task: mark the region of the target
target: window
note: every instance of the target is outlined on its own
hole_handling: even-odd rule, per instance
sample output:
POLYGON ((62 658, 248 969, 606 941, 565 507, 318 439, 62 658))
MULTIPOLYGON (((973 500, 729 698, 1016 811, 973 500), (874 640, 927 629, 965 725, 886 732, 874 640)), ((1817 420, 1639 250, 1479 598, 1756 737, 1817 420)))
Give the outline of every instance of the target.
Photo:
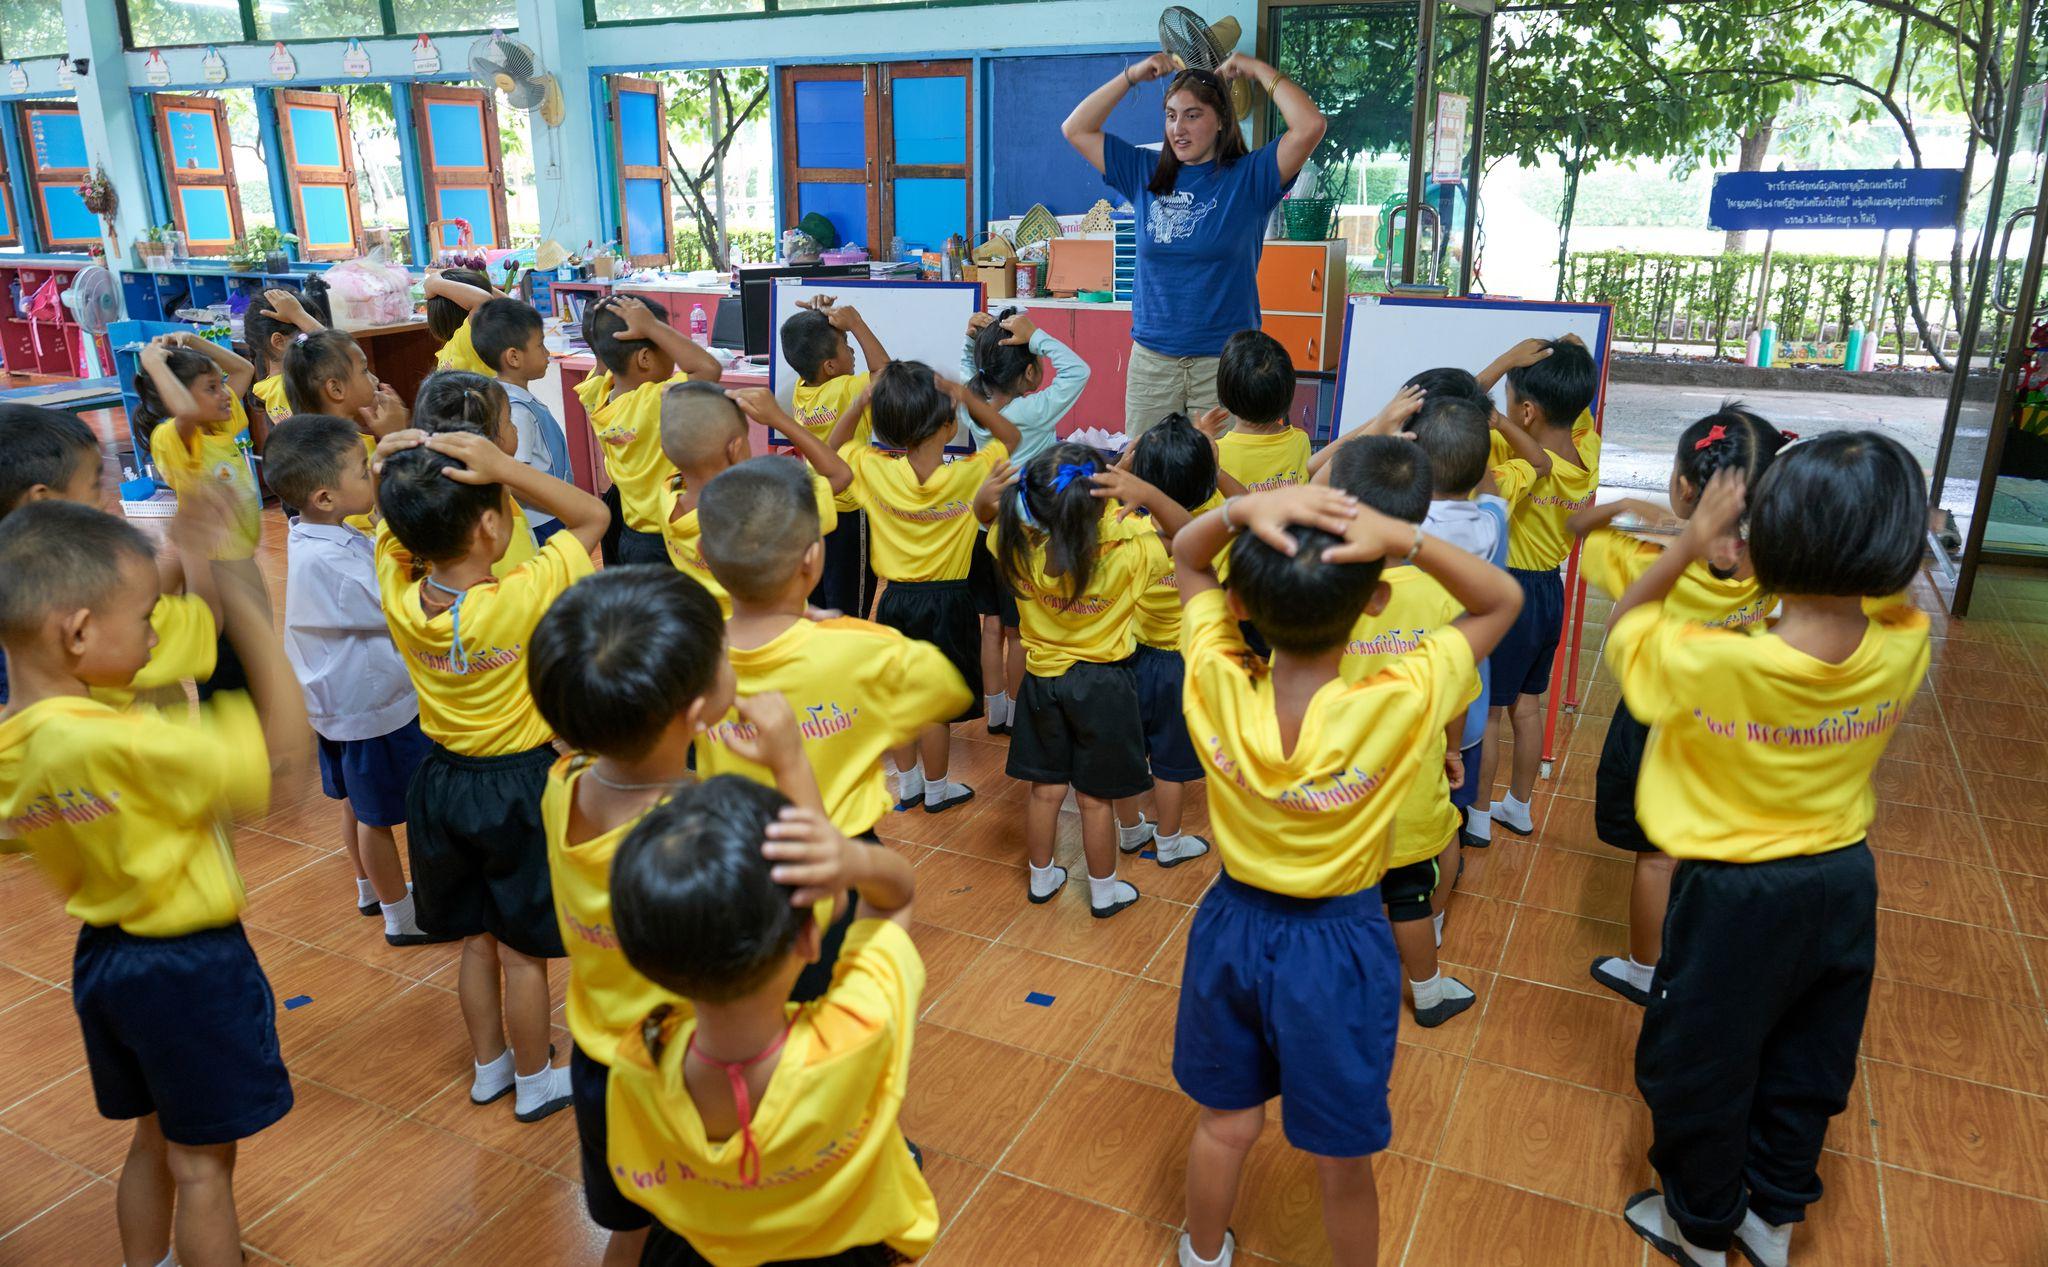
POLYGON ((509 247, 499 131, 492 91, 421 83, 413 93, 418 140, 418 158, 430 232, 429 253, 460 245, 460 222, 466 222, 477 247, 509 247))
POLYGON ((243 40, 245 35, 242 18, 234 2, 200 5, 171 0, 125 0, 125 11, 128 27, 128 43, 131 48, 208 44, 228 44, 243 40))
POLYGON ((815 212, 832 223, 841 243, 862 243, 875 258, 887 258, 895 238, 907 248, 939 249, 949 235, 967 235, 972 218, 972 100, 970 63, 952 62, 783 68, 782 136, 788 171, 784 179, 785 215, 793 221, 815 212))
POLYGON ((618 238, 622 251, 633 265, 666 265, 671 262, 671 208, 666 166, 666 116, 664 95, 660 84, 652 79, 618 75, 608 77, 611 136, 616 164, 615 198, 619 213, 618 238))
POLYGON ((485 31, 499 28, 511 33, 519 24, 513 0, 394 0, 393 6, 397 32, 410 34, 425 31, 485 31))
POLYGON ((774 0, 586 0, 586 19, 595 24, 768 12, 776 8, 774 0))
POLYGON ((326 38, 344 38, 383 30, 377 0, 262 0, 253 6, 257 37, 263 40, 326 38))
POLYGON ((101 242, 100 222, 85 206, 78 187, 87 175, 90 164, 75 102, 33 101, 21 103, 19 115, 32 212, 42 249, 57 251, 86 249, 101 242))
POLYGON ((345 99, 339 94, 298 91, 278 91, 273 98, 278 118, 278 133, 301 258, 312 260, 346 259, 354 255, 361 235, 361 215, 353 145, 345 99))
MULTIPOLYGON (((120 0, 129 49, 233 43, 259 40, 364 37, 405 34, 482 32, 494 27, 513 28, 517 23, 513 0, 325 0, 120 0)), ((7 14, 17 5, 54 27, 56 46, 47 51, 63 51, 61 11, 50 3, 28 11, 25 0, 0 0, 0 51, 10 57, 34 54, 18 52, 8 40, 7 14)))
POLYGON ((19 249, 23 245, 4 145, 0 147, 0 247, 19 249))
POLYGON ((187 246, 193 255, 224 255, 243 234, 242 205, 235 178, 225 102, 216 97, 157 94, 152 99, 156 114, 159 154, 165 173, 173 225, 186 234, 187 246))
POLYGON ((38 0, 0 0, 0 55, 14 60, 67 53, 67 42, 61 7, 38 0))

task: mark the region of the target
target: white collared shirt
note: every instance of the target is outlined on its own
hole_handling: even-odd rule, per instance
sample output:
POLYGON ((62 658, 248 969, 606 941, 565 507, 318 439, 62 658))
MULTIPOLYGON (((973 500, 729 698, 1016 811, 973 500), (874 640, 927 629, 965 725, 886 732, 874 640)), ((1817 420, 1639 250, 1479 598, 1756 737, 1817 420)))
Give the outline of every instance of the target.
POLYGON ((321 525, 293 519, 289 534, 284 636, 285 651, 302 686, 312 727, 321 737, 337 741, 366 740, 389 734, 419 715, 417 697, 390 634, 382 608, 370 538, 346 525, 321 525))

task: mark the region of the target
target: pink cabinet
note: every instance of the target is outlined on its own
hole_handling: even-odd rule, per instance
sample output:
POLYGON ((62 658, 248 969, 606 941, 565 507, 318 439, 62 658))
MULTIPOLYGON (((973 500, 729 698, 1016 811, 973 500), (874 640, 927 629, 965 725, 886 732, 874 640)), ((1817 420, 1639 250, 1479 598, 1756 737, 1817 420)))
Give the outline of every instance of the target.
POLYGON ((1115 431, 1123 430, 1125 414, 1125 381, 1132 349, 1131 314, 1128 309, 1074 308, 1074 337, 1069 345, 1091 365, 1091 376, 1086 390, 1060 427, 1062 436, 1082 427, 1097 427, 1115 431))

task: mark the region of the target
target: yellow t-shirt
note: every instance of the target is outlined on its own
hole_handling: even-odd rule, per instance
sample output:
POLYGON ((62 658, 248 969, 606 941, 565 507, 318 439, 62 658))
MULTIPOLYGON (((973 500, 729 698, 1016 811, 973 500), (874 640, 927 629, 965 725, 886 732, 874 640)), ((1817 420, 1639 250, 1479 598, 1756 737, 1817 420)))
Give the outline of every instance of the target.
MULTIPOLYGON (((1147 516, 1120 517, 1121 504, 1108 501, 1098 525, 1098 549, 1086 592, 1070 597, 1063 578, 1046 575, 1044 540, 1033 543, 1025 558, 1029 574, 1018 588, 1017 604, 1028 673, 1042 677, 1057 676, 1076 662, 1117 663, 1135 652, 1139 603, 1146 591, 1173 575, 1173 565, 1155 523, 1147 516)), ((990 528, 988 550, 999 560, 1000 528, 990 528)))
MULTIPOLYGON (((671 509, 663 525, 663 533, 669 560, 677 569, 700 583, 717 601, 724 616, 730 618, 732 610, 730 595, 716 579, 701 551, 701 527, 695 506, 677 515, 672 508, 680 501, 680 494, 672 490, 669 495, 671 509)), ((836 529, 838 514, 829 482, 812 473, 821 536, 836 529)))
POLYGON ((1238 880, 1281 895, 1317 898, 1350 894, 1376 885, 1389 863, 1392 827, 1406 795, 1448 725, 1478 694, 1471 646, 1458 630, 1440 630, 1363 682, 1329 681, 1311 700, 1292 751, 1283 750, 1269 668, 1248 649, 1220 588, 1198 594, 1183 612, 1182 650, 1187 666, 1182 700, 1190 734, 1208 773, 1210 821, 1225 869, 1238 880))
POLYGON ((167 419, 157 425, 150 436, 151 457, 164 481, 183 498, 203 479, 218 483, 229 493, 234 515, 214 557, 221 560, 251 559, 261 536, 260 497, 250 463, 240 443, 249 423, 240 399, 231 401, 231 419, 199 427, 189 445, 181 441, 174 421, 167 419))
POLYGON ((436 353, 437 368, 468 371, 495 378, 497 373, 483 362, 475 351, 469 317, 463 323, 454 334, 436 353))
MULTIPOLYGON (((850 373, 814 386, 799 381, 793 390, 791 414, 794 421, 822 440, 826 440, 842 414, 868 387, 871 376, 867 373, 850 373)), ((850 442, 869 444, 872 435, 871 418, 864 416, 857 426, 850 442)))
MULTIPOLYGON (((1177 586, 1177 576, 1170 566, 1168 572, 1156 583, 1146 588, 1140 596, 1134 620, 1136 636, 1140 643, 1156 649, 1178 652, 1181 622, 1181 604, 1177 586)), ((1221 505, 1224 500, 1220 490, 1190 513, 1199 516, 1221 505)))
POLYGON ((681 1008, 661 1020, 656 1056, 638 1028, 618 1044, 608 1088, 609 1159, 620 1190, 685 1239, 715 1267, 748 1267, 766 1262, 824 1257, 855 1246, 885 1243, 911 1259, 922 1256, 935 1238, 939 1214, 929 1187, 906 1145, 898 1120, 907 1080, 915 1018, 925 978, 924 964, 907 931, 888 921, 862 920, 848 929, 828 992, 812 1005, 789 1005, 791 1024, 771 1079, 753 1111, 750 1133, 759 1151, 759 1183, 750 1187, 741 1178, 742 1133, 711 1142, 684 1079, 684 1058, 697 1021, 681 1008))
POLYGON ((1928 616, 1912 608, 1892 607, 1871 618, 1860 646, 1841 664, 1827 664, 1793 648, 1768 627, 1743 634, 1672 617, 1653 603, 1629 611, 1609 630, 1605 651, 1631 713, 1651 729, 1637 785, 1637 814, 1648 837, 1672 857, 1748 863, 1826 852, 1864 840, 1875 809, 1870 777, 1927 671, 1930 653, 1928 616))
MULTIPOLYGON (((1755 578, 1720 578, 1703 562, 1697 560, 1686 567, 1663 602, 1666 617, 1737 629, 1746 628, 1764 620, 1776 602, 1776 596, 1766 592, 1755 578)), ((1590 584, 1617 599, 1662 556, 1664 547, 1634 537, 1610 527, 1600 527, 1587 535, 1581 547, 1581 572, 1590 584)))
MULTIPOLYGON (((1344 682, 1354 684, 1371 679, 1397 658, 1417 651, 1431 634, 1448 628, 1464 609, 1434 578, 1413 565, 1386 568, 1382 576, 1389 588, 1389 599, 1379 615, 1364 614, 1355 626, 1339 669, 1344 682)), ((1443 762, 1446 755, 1446 731, 1438 728, 1428 740, 1430 748, 1396 816, 1390 866, 1402 866, 1436 856, 1452 839, 1462 818, 1450 801, 1450 786, 1443 762)), ((1478 682, 1475 668, 1469 698, 1476 697, 1478 682)))
POLYGON ((670 505, 669 491, 679 473, 661 449, 660 402, 669 385, 689 380, 687 374, 678 373, 667 380, 642 384, 613 398, 613 376, 609 371, 597 370, 575 387, 600 446, 609 476, 619 489, 625 526, 639 532, 661 534, 670 505))
POLYGON ((512 522, 505 552, 491 570, 494 577, 502 580, 514 570, 536 556, 538 547, 534 534, 521 508, 514 501, 512 522))
POLYGON ((251 390, 262 404, 273 423, 283 421, 291 412, 289 401, 281 373, 275 373, 253 383, 251 390))
MULTIPOLYGON (((819 622, 801 619, 767 643, 751 649, 732 647, 728 652, 742 695, 781 693, 796 711, 804 750, 819 783, 827 814, 842 833, 852 837, 871 830, 894 804, 880 763, 883 753, 913 739, 925 725, 950 720, 968 706, 971 696, 959 673, 936 647, 877 624, 845 617, 819 622)), ((699 775, 738 774, 774 787, 770 771, 733 753, 727 741, 743 725, 734 709, 695 742, 699 775)))
POLYGON ((558 924, 571 966, 566 995, 567 1025, 577 1046, 592 1059, 609 1067, 620 1039, 658 1005, 689 1005, 635 971, 623 955, 612 922, 609 876, 613 855, 639 819, 571 844, 566 836, 577 780, 595 759, 581 754, 560 758, 550 770, 541 805, 550 876, 558 924))
POLYGON ((1306 432, 1290 425, 1277 432, 1266 434, 1253 434, 1238 430, 1227 431, 1217 442, 1220 467, 1249 492, 1266 491, 1306 483, 1309 477, 1308 466, 1312 451, 1311 439, 1306 432))
POLYGON ((969 455, 948 458, 921 484, 906 455, 877 449, 863 441, 849 442, 840 452, 854 473, 846 495, 869 515, 870 562, 877 577, 895 582, 966 580, 980 527, 973 508, 974 498, 996 464, 1006 458, 1008 449, 997 440, 969 455))
POLYGON ((428 618, 420 604, 422 581, 414 577, 411 557, 385 524, 376 535, 376 562, 383 608, 395 642, 419 697, 421 730, 454 753, 471 756, 496 756, 526 751, 552 741, 553 733, 534 704, 528 687, 526 653, 533 630, 551 603, 575 581, 595 571, 588 552, 571 532, 557 532, 530 562, 502 578, 470 587, 460 603, 459 622, 451 609, 428 618), (459 625, 464 656, 455 655, 454 635, 459 625))
POLYGON ((147 662, 127 687, 91 687, 91 697, 117 709, 127 709, 140 693, 177 685, 186 680, 204 681, 210 678, 216 666, 219 632, 208 604, 194 595, 160 595, 151 614, 151 624, 158 640, 147 662))
POLYGON ((1565 524, 1573 512, 1590 504, 1598 488, 1601 439, 1589 410, 1574 421, 1570 435, 1584 466, 1575 465, 1552 451, 1550 472, 1537 479, 1532 465, 1514 456, 1497 430, 1492 436, 1491 460, 1500 495, 1510 503, 1510 568, 1537 571, 1554 570, 1568 557, 1574 538, 1565 524))
POLYGON ((88 925, 119 927, 138 936, 169 937, 234 923, 246 902, 227 829, 230 813, 261 813, 270 790, 269 756, 255 710, 247 695, 229 691, 180 716, 142 708, 126 712, 82 696, 51 697, 0 716, 0 837, 22 845, 64 896, 66 914, 88 925))

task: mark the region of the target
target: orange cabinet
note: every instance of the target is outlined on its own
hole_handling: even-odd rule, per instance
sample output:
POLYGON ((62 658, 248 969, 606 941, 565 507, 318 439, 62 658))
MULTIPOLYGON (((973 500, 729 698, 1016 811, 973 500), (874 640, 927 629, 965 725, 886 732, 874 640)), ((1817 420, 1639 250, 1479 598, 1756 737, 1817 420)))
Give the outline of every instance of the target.
POLYGON ((1348 285, 1345 241, 1301 242, 1270 240, 1265 243, 1257 276, 1262 328, 1287 347, 1298 371, 1327 371, 1335 369, 1341 344, 1343 311, 1348 285))

